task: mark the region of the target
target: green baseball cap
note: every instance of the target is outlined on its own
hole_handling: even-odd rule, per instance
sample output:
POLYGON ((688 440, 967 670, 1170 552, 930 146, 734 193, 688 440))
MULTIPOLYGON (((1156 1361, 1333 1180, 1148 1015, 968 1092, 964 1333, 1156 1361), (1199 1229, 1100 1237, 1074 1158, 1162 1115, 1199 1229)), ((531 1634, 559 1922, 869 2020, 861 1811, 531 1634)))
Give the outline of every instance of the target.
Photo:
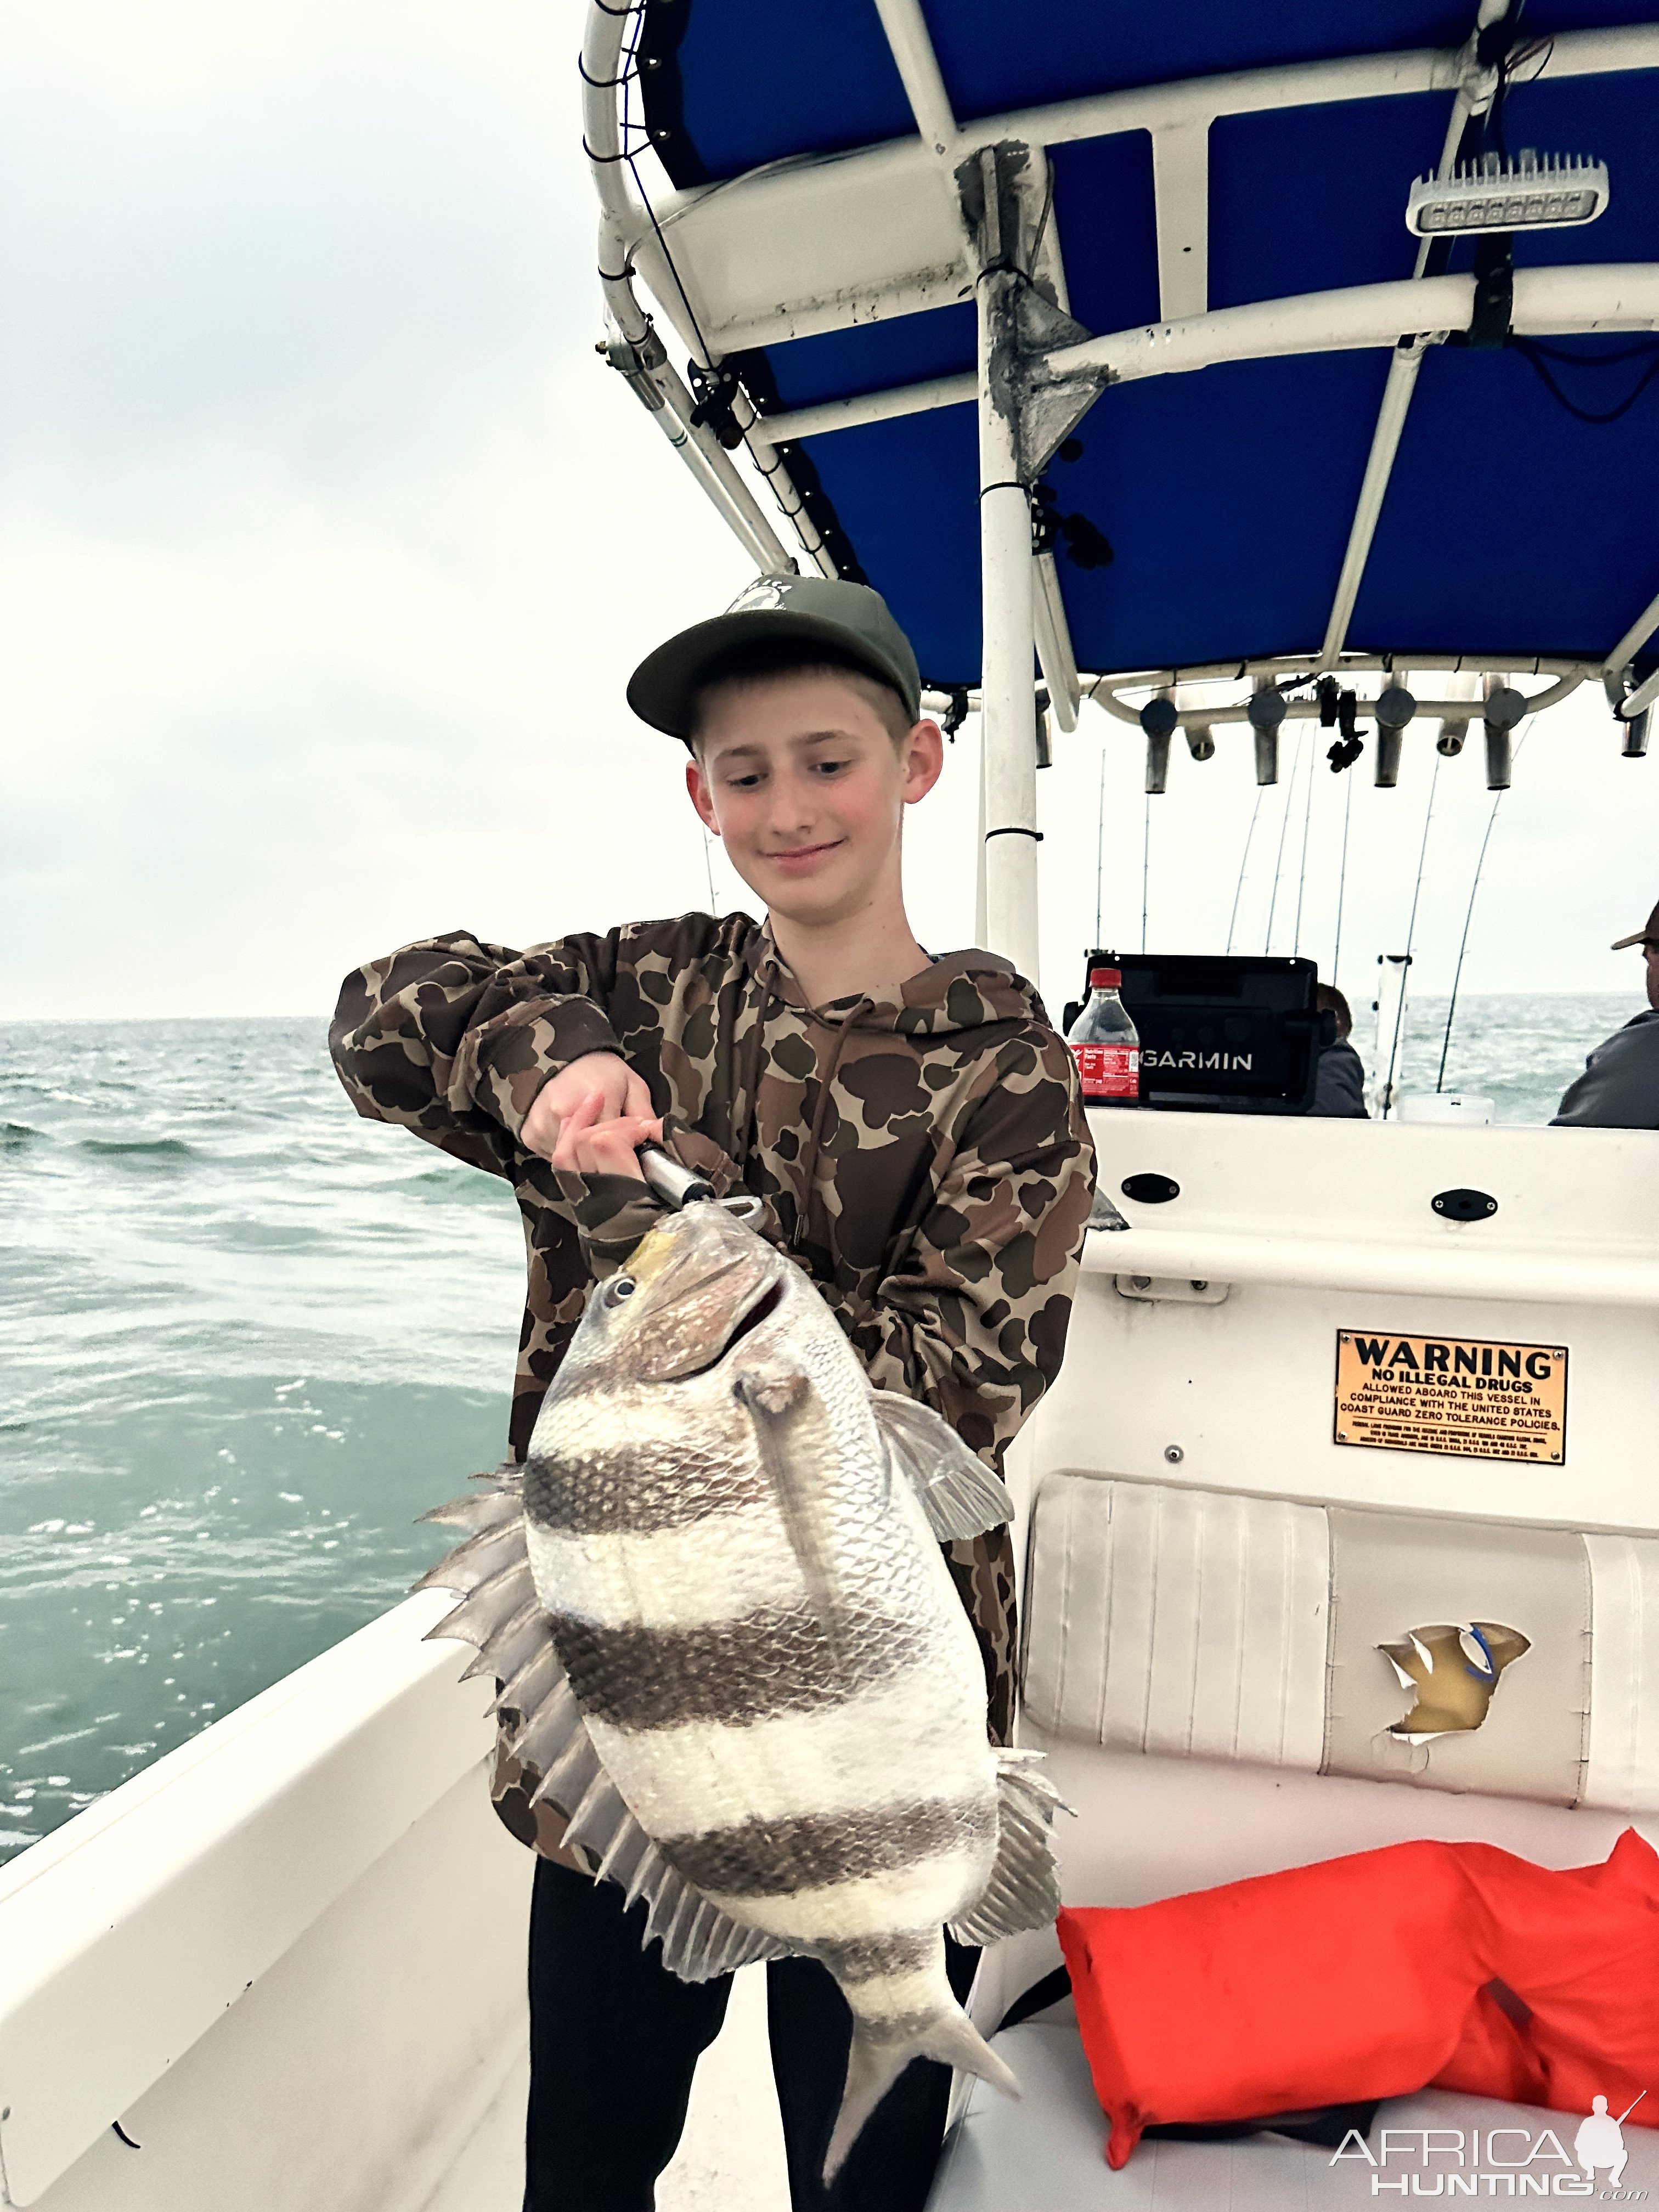
POLYGON ((921 714, 921 679, 915 652, 880 595, 867 586, 815 575, 763 575, 744 590, 724 613, 681 632, 646 657, 628 683, 627 700, 633 711, 650 726, 690 743, 696 695, 712 669, 736 648, 763 639, 795 640, 823 648, 828 656, 862 669, 900 694, 914 722, 921 714))

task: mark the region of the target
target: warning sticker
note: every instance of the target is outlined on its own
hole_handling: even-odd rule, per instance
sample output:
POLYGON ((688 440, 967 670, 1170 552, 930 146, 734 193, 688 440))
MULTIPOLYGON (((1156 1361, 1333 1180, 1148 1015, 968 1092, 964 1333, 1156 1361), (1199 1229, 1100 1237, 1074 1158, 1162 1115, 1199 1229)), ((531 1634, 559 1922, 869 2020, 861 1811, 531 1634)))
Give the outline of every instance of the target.
POLYGON ((1568 1352, 1564 1347, 1342 1330, 1338 1333, 1334 1433, 1336 1443, 1550 1465, 1565 1463, 1568 1352))

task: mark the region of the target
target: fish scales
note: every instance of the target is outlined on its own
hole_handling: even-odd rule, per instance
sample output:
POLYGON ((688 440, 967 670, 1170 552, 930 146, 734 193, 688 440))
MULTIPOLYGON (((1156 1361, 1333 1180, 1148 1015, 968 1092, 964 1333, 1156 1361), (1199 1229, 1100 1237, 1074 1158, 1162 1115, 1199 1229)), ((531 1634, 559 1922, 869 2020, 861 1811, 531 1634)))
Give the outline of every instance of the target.
MULTIPOLYGON (((958 2008, 945 1978, 942 1927, 962 1919, 1005 1933, 1050 1915, 1058 1900, 1046 1833, 1053 1793, 988 1742, 983 1663, 939 1547, 1007 1518, 1007 1494, 937 1416, 873 1391, 832 1316, 800 1271, 721 1206, 704 1203, 669 1218, 638 1247, 625 1273, 599 1287, 542 1408, 523 1474, 523 1539, 562 1681, 586 1735, 545 1781, 582 1841, 653 1898, 650 1926, 678 1972, 784 1950, 817 1957, 838 1979, 855 2017, 848 2081, 825 2172, 836 2171, 869 2113, 912 2056, 932 2055, 1012 2088, 1012 2078, 958 2008)), ((522 1654, 521 1624, 500 1632, 522 1654)))

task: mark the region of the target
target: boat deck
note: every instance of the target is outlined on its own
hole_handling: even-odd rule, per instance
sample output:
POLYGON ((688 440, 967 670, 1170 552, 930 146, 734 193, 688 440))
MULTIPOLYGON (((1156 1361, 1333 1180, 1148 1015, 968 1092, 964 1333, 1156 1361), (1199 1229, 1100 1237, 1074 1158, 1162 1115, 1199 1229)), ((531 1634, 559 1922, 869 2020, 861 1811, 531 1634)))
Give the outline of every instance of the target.
MULTIPOLYGON (((657 2188, 658 2212, 787 2212, 788 2198, 781 2132, 771 2087, 763 1969, 756 1966, 737 1974, 724 2030, 698 2067, 683 2144, 657 2188)), ((528 2075, 528 2051, 521 2049, 513 2060, 500 2088, 422 2212, 520 2212, 524 2185, 523 2130, 528 2075)))

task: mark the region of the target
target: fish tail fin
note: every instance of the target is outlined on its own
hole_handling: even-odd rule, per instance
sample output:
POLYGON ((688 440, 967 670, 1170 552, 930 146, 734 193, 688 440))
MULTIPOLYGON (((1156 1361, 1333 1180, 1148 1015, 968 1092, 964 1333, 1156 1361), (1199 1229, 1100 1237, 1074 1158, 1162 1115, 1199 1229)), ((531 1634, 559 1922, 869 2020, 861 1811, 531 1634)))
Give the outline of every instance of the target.
POLYGON ((897 2021, 862 2018, 856 2012, 843 2095, 825 2160, 823 2179, 826 2186, 833 2182, 869 2118, 912 2059, 927 2057, 975 2075, 1017 2100, 1021 2094, 1016 2075, 985 2041, 961 2008, 953 2002, 923 2017, 897 2021))

